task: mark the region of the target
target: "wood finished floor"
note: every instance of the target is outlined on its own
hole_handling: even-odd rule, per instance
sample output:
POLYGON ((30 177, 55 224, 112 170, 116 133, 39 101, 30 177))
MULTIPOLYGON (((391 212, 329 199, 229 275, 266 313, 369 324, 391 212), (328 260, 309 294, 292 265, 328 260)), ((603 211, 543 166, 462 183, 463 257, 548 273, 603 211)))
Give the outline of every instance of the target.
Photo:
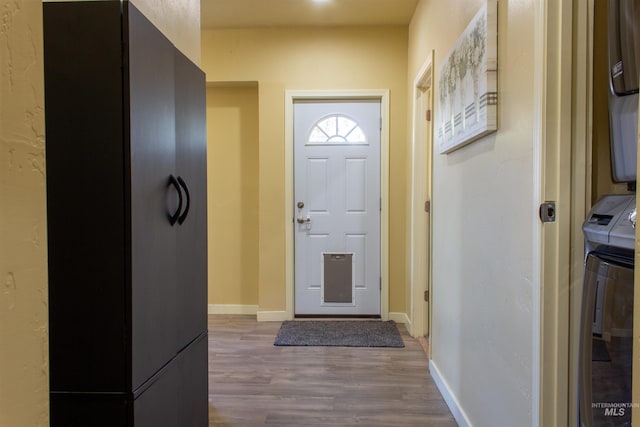
POLYGON ((228 315, 209 315, 209 426, 216 426, 386 426, 401 427, 405 426, 448 427, 457 425, 427 370, 428 361, 420 343, 409 336, 403 325, 398 325, 406 348, 274 347, 273 342, 280 326, 279 322, 257 322, 254 316, 228 315))

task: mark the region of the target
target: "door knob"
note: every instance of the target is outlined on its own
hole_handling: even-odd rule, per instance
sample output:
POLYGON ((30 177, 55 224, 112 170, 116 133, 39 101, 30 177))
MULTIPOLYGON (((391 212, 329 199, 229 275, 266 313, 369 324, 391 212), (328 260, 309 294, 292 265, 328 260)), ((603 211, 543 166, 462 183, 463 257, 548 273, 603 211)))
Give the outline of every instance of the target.
POLYGON ((305 217, 307 218, 301 216, 297 217, 297 222, 300 224, 309 223, 311 222, 311 218, 309 216, 305 217))

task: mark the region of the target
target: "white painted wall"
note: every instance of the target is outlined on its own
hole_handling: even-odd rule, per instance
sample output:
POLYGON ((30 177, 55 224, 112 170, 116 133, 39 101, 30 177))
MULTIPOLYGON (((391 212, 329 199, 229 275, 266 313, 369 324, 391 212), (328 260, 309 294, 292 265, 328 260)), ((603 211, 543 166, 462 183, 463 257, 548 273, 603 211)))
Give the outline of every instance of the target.
MULTIPOLYGON (((0 426, 49 426, 47 304, 45 157, 42 27, 42 0, 0 0, 0 164, 0 426)), ((175 44, 198 64, 200 59, 200 35, 199 0, 135 0, 140 9, 152 15, 152 19, 175 44)))
MULTIPOLYGON (((459 422, 476 426, 524 426, 532 424, 534 377, 533 355, 534 350, 534 290, 538 283, 532 283, 537 265, 534 250, 534 226, 538 220, 536 216, 534 170, 534 131, 532 123, 534 115, 534 0, 499 0, 499 37, 499 131, 448 155, 438 155, 437 139, 434 144, 432 213, 433 217, 432 373, 437 375, 444 392, 459 409, 459 422)), ((431 49, 435 49, 435 100, 438 96, 439 65, 483 2, 478 0, 430 1, 421 0, 410 27, 408 81, 412 82, 431 49)))

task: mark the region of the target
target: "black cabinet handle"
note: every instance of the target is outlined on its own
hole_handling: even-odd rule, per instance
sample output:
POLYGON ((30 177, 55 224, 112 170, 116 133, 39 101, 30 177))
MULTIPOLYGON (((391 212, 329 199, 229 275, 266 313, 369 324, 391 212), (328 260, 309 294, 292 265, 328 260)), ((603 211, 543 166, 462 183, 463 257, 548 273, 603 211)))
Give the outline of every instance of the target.
POLYGON ((184 191, 186 195, 187 199, 186 206, 183 212, 179 217, 177 221, 181 226, 186 219, 188 215, 190 206, 190 194, 187 186, 184 180, 179 176, 177 178, 178 183, 180 184, 184 191))
POLYGON ((169 180, 169 185, 173 185, 178 193, 179 198, 179 202, 178 207, 173 215, 168 214, 168 218, 172 227, 179 219, 180 213, 182 209, 182 205, 183 201, 182 194, 178 180, 172 175, 170 175, 169 180))

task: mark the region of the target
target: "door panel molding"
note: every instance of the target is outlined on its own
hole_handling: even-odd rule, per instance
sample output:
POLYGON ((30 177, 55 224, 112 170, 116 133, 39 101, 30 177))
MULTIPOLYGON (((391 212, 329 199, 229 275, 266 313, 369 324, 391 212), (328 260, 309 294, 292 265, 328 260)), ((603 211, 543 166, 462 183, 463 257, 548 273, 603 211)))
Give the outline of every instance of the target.
POLYGON ((389 237, 388 233, 389 227, 389 90, 381 90, 305 91, 285 90, 285 215, 283 219, 285 226, 285 277, 286 299, 286 319, 293 319, 294 315, 294 230, 292 223, 295 215, 294 188, 294 145, 293 140, 294 118, 294 101, 307 100, 317 101, 328 100, 332 101, 374 99, 380 101, 381 115, 380 179, 381 199, 380 258, 381 286, 380 298, 381 302, 380 313, 383 320, 388 320, 389 314, 389 261, 388 257, 389 237))

